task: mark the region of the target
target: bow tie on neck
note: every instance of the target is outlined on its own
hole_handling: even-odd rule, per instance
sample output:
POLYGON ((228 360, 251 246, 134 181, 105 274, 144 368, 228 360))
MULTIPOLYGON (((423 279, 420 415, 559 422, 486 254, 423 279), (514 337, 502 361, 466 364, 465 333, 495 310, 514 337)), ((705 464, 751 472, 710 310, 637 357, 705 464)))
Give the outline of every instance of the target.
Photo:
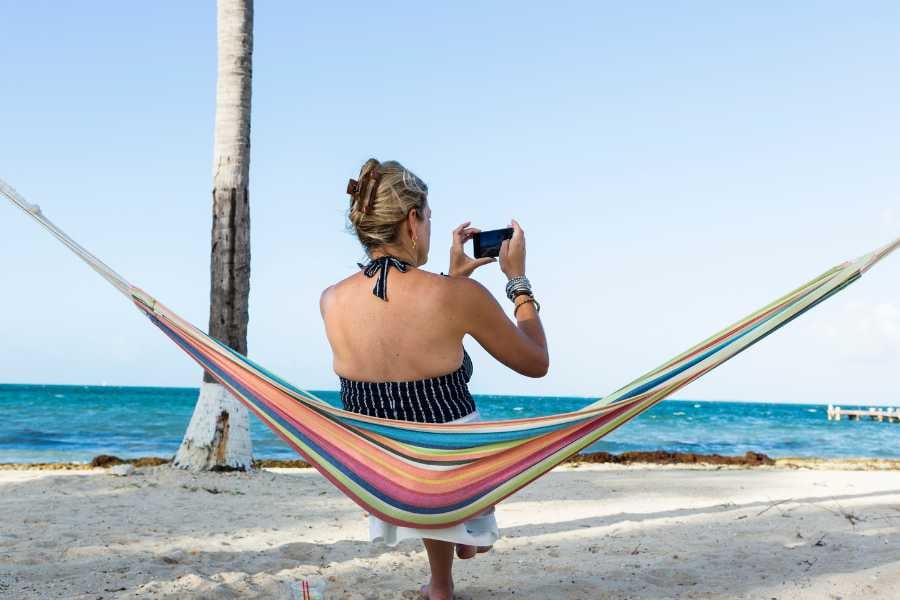
POLYGON ((386 285, 388 272, 391 266, 395 267, 401 272, 406 272, 409 264, 395 257, 389 255, 385 255, 370 261, 368 265, 357 263, 360 268, 367 277, 371 278, 377 274, 378 278, 373 289, 373 294, 383 300, 387 301, 386 285))

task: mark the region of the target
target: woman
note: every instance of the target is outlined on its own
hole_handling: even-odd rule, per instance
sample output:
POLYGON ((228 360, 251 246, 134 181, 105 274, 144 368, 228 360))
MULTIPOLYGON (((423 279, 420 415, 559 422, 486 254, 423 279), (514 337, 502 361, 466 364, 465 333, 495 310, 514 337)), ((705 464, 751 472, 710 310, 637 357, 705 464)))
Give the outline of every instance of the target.
MULTIPOLYGON (((519 373, 535 378, 547 374, 549 360, 545 336, 538 315, 539 307, 525 275, 525 237, 517 222, 513 220, 514 235, 501 246, 499 261, 502 272, 508 277, 507 295, 514 304, 515 325, 487 289, 468 277, 476 268, 496 261, 492 258, 473 259, 465 254, 462 245, 479 231, 465 222, 453 231, 449 276, 441 276, 418 268, 427 262, 431 235, 431 208, 427 201, 427 185, 396 161, 385 162, 369 159, 362 167, 358 181, 351 179, 347 191, 352 197, 348 220, 371 261, 361 270, 324 290, 319 304, 333 355, 333 367, 341 382, 341 396, 345 409, 384 418, 429 422, 461 422, 479 418, 467 386, 473 366, 462 345, 463 336, 471 335, 496 359, 519 373)), ((424 596, 431 600, 451 599, 453 592, 452 569, 454 545, 458 558, 468 558, 489 549, 499 536, 492 509, 461 524, 443 529, 422 530, 395 526, 370 515, 370 539, 394 545, 403 538, 423 538, 431 569, 431 581, 421 589, 424 596)))

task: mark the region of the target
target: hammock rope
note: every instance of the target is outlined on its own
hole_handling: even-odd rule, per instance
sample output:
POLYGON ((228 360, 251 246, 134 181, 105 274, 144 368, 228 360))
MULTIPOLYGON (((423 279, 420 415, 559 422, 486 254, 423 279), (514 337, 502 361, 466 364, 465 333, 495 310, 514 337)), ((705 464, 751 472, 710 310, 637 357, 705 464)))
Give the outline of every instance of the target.
POLYGON ((389 522, 408 527, 439 528, 459 523, 486 510, 570 457, 856 281, 868 269, 900 246, 900 238, 854 261, 844 262, 715 334, 607 396, 576 411, 538 417, 452 424, 417 423, 371 417, 342 410, 295 386, 204 333, 139 288, 132 285, 63 232, 1 179, 0 192, 44 227, 134 303, 139 310, 317 470, 364 509, 389 522))

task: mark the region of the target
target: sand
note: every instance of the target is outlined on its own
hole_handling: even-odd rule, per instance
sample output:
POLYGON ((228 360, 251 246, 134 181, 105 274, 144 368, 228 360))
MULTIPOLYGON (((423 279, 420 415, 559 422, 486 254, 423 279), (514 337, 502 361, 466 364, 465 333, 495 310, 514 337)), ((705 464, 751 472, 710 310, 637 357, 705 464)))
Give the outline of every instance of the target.
MULTIPOLYGON (((510 599, 697 598, 811 599, 900 598, 900 471, 806 469, 784 466, 748 468, 586 464, 562 466, 497 506, 502 538, 492 552, 455 564, 457 597, 510 599)), ((326 582, 328 599, 413 599, 428 570, 421 542, 405 542, 393 549, 368 543, 365 513, 311 469, 276 469, 245 473, 191 473, 158 466, 140 467, 127 477, 114 477, 105 470, 0 470, 0 598, 289 598, 288 583, 310 575, 326 582)))

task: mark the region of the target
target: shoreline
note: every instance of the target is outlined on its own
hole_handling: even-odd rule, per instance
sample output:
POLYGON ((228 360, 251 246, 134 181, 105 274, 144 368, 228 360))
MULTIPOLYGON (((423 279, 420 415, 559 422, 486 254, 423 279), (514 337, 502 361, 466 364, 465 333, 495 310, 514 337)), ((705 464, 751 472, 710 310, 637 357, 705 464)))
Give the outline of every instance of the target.
MULTIPOLYGON (((791 457, 773 458, 761 453, 749 452, 739 456, 730 456, 662 451, 633 451, 617 454, 602 452, 574 455, 561 464, 574 468, 584 464, 604 464, 628 466, 658 466, 705 469, 735 468, 739 469, 762 468, 866 471, 889 471, 900 470, 900 459, 892 459, 861 457, 837 458, 807 457, 791 457)), ((135 467, 151 467, 171 464, 171 458, 155 457, 121 458, 110 455, 98 455, 89 462, 9 463, 0 463, 0 471, 63 471, 103 469, 118 465, 129 464, 135 467)), ((308 469, 313 467, 303 460, 271 459, 260 459, 252 461, 255 469, 308 469)), ((224 472, 234 469, 219 469, 224 472)))

